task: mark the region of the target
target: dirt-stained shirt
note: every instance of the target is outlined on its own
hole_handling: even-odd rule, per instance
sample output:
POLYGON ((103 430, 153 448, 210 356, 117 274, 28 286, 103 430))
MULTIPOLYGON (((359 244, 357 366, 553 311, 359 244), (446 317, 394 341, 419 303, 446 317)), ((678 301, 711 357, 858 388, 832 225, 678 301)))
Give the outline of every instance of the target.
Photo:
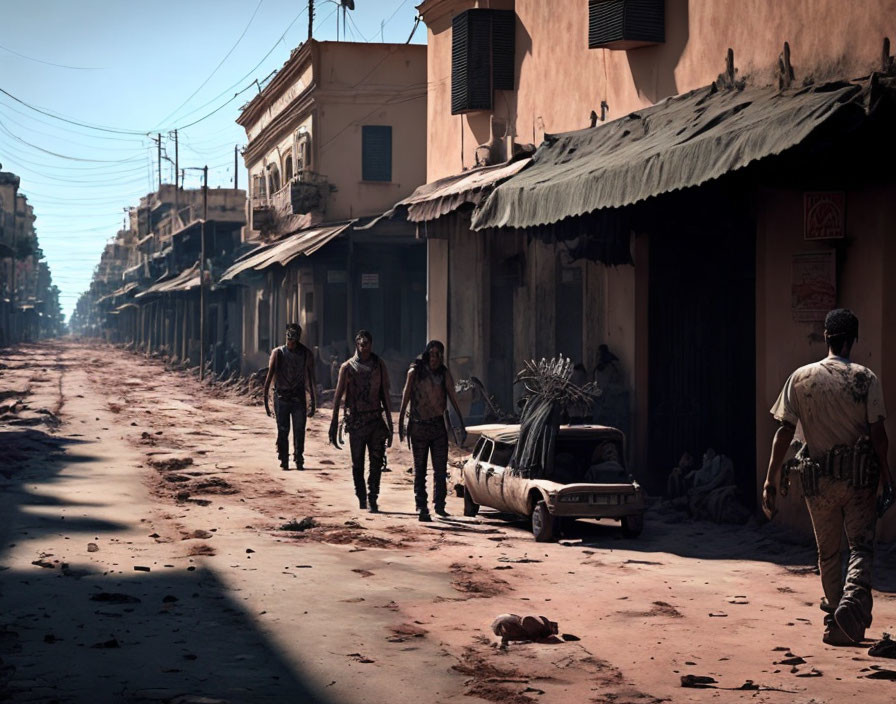
POLYGON ((288 396, 303 397, 305 388, 306 369, 310 350, 302 344, 298 344, 295 350, 291 350, 285 345, 281 346, 278 350, 274 379, 274 386, 279 395, 288 396))
POLYGON ((345 393, 345 406, 355 412, 376 411, 382 409, 381 390, 385 394, 389 394, 390 384, 387 370, 383 362, 378 356, 371 354, 367 361, 362 361, 357 354, 342 364, 341 370, 345 375, 346 384, 345 393))
POLYGON ((861 437, 868 434, 870 424, 886 418, 882 387, 876 375, 868 368, 840 357, 831 357, 799 368, 789 377, 771 411, 775 419, 795 425, 800 424, 811 457, 818 457, 838 445, 852 445, 861 437))
POLYGON ((427 365, 411 366, 414 373, 414 378, 411 397, 411 418, 423 421, 442 416, 447 408, 446 375, 447 371, 444 366, 434 372, 427 365))

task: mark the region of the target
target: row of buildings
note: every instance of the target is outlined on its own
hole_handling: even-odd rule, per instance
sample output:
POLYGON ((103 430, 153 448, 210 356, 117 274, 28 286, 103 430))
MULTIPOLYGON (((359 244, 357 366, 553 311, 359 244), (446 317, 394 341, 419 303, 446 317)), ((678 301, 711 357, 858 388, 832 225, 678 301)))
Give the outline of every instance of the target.
POLYGON ((61 334, 64 328, 64 318, 61 312, 58 287, 53 284, 50 270, 39 245, 33 208, 24 193, 19 192, 20 178, 13 173, 0 170, 0 348, 22 342, 32 342, 61 334))
MULTIPOLYGON (((863 322, 856 358, 880 373, 890 407, 896 407, 896 383, 889 383, 893 344, 886 322, 895 289, 886 284, 895 217, 889 131, 896 81, 888 37, 896 33, 896 15, 889 0, 850 4, 827 0, 801 4, 735 0, 424 0, 418 9, 429 32, 426 46, 307 41, 239 115, 249 141, 244 154, 250 177, 244 229, 230 265, 210 282, 212 292, 236 289, 229 331, 243 373, 261 366, 287 320, 299 320, 323 367, 348 355, 353 329, 372 328, 377 347, 398 372, 428 337, 443 339, 456 378, 479 377, 502 406, 510 409, 519 393, 512 380, 525 359, 562 354, 582 363, 589 378, 613 366, 618 423, 628 430, 630 460, 649 491, 662 492, 668 472, 685 450, 698 457, 709 446, 732 458, 741 495, 753 506, 762 485, 774 425, 767 411, 791 369, 825 354, 821 320, 829 307, 849 306, 863 322)), ((147 344, 145 313, 136 293, 142 324, 110 328, 119 339, 147 344)), ((808 520, 795 491, 780 513, 784 521, 808 530, 808 520)), ((181 293, 156 290, 168 311, 181 293)), ((94 307, 97 325, 108 325, 109 308, 94 307)), ((154 286, 187 274, 170 269, 154 286)))

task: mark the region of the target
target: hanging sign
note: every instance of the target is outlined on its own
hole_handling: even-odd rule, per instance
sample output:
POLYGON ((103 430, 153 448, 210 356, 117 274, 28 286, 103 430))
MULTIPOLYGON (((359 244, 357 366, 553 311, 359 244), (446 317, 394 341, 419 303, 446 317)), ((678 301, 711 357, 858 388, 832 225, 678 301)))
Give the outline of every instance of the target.
POLYGON ((834 191, 830 192, 805 192, 804 197, 804 240, 818 240, 837 239, 845 237, 845 193, 841 191, 834 191))

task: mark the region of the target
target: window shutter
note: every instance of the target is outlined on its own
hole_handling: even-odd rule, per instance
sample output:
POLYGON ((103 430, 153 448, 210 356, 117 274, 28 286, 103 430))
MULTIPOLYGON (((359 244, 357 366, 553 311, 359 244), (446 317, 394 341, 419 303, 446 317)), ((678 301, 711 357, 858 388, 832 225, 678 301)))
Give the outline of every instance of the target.
POLYGON ((626 50, 663 43, 665 39, 664 18, 664 0, 589 0, 589 48, 605 48, 626 50))
POLYGON ((392 181, 392 126, 366 125, 362 127, 362 181, 392 181))
POLYGON ((493 88, 497 90, 514 90, 515 36, 515 12, 506 10, 492 10, 492 56, 493 88))
POLYGON ((452 23, 452 114, 458 114, 469 111, 490 109, 492 105, 491 18, 489 10, 468 10, 454 17, 452 23))
POLYGON ((514 90, 515 12, 506 10, 472 9, 456 15, 452 21, 452 92, 451 113, 458 114, 478 110, 490 110, 493 105, 493 90, 514 90))

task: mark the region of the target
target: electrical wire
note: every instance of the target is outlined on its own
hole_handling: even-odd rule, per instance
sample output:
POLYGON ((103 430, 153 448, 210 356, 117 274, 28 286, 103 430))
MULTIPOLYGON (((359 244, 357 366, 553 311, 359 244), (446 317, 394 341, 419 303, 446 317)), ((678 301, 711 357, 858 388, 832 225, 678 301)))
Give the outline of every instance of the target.
POLYGON ((118 134, 124 134, 140 136, 146 136, 149 132, 144 130, 142 131, 126 130, 101 126, 93 125, 68 118, 60 115, 54 114, 47 110, 30 104, 10 93, 1 87, 0 92, 13 100, 34 111, 64 122, 95 130, 100 131, 118 134))
MULTIPOLYGON (((294 17, 285 30, 266 54, 253 68, 231 86, 223 91, 207 102, 182 116, 183 119, 198 112, 216 101, 241 84, 255 72, 274 51, 292 27, 307 10, 307 5, 299 14, 294 17)), ((248 87, 240 91, 240 93, 244 92, 248 87)), ((181 127, 180 129, 184 129, 187 127, 181 127)), ((248 86, 254 85, 254 82, 248 86)))
POLYGON ((4 132, 17 141, 40 151, 62 159, 81 162, 106 163, 122 163, 131 162, 136 160, 132 157, 125 159, 112 160, 83 158, 66 155, 42 148, 23 139, 14 134, 7 128, 3 122, 0 122, 0 127, 4 132))
POLYGON ((77 70, 104 70, 100 67, 82 67, 55 63, 46 61, 25 55, 0 44, 0 49, 17 56, 31 61, 51 66, 68 69, 77 70))
POLYGON ((259 0, 253 13, 245 27, 236 42, 221 60, 212 72, 188 98, 179 106, 167 116, 159 122, 164 123, 174 115, 178 113, 208 82, 217 72, 241 42, 249 29, 257 14, 264 0, 259 0))

